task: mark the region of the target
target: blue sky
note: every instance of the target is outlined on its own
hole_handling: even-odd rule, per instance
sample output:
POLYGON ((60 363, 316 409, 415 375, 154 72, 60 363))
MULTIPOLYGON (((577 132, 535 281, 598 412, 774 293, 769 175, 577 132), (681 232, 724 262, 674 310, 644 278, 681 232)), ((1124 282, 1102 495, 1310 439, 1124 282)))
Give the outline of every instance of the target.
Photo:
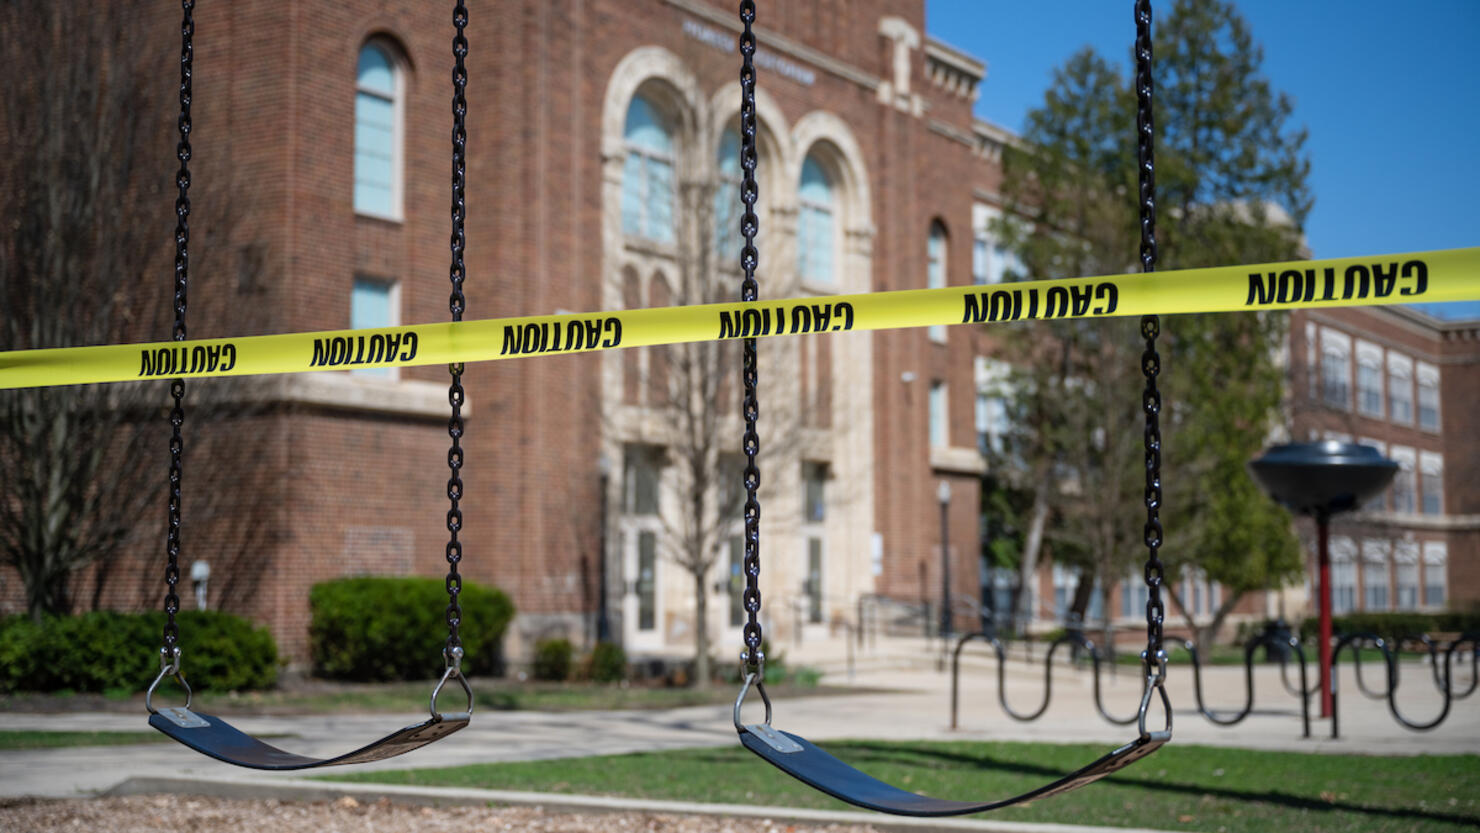
MULTIPOLYGON (((1421 0, 1407 4, 1372 0, 1235 0, 1265 53, 1264 73, 1295 101, 1294 124, 1308 126, 1314 206, 1305 231, 1315 257, 1336 257, 1480 245, 1480 131, 1480 0, 1421 0)), ((976 115, 1014 130, 1022 130, 1027 112, 1040 104, 1054 68, 1085 44, 1127 65, 1134 28, 1130 0, 927 0, 927 32, 986 61, 989 70, 976 107, 976 115)), ((1480 318, 1480 301, 1421 307, 1447 318, 1480 318)), ((1169 0, 1154 1, 1155 14, 1165 14, 1169 0)))

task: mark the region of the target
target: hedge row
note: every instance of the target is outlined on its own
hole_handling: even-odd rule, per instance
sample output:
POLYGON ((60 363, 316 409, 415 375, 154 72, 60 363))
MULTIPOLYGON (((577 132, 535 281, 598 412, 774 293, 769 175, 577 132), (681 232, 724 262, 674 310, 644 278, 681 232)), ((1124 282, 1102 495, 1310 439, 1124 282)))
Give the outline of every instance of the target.
MULTIPOLYGON (((134 692, 144 690, 158 672, 158 654, 164 622, 163 612, 127 613, 100 611, 70 617, 46 618, 39 625, 23 615, 0 619, 0 691, 134 692)), ((217 611, 182 611, 178 616, 184 675, 193 689, 222 691, 269 688, 277 682, 277 647, 270 633, 241 617, 217 611)))
MULTIPOLYGON (((315 674, 332 679, 362 681, 420 680, 438 675, 443 667, 441 656, 447 635, 445 612, 448 602, 444 583, 441 579, 405 577, 357 577, 316 584, 310 594, 311 615, 310 642, 315 674)), ((511 600, 500 590, 464 581, 459 599, 462 612, 460 635, 464 650, 463 671, 468 674, 488 674, 497 670, 502 637, 515 612, 511 600)))
MULTIPOLYGON (((1423 634, 1450 633, 1480 633, 1480 612, 1445 612, 1437 613, 1391 612, 1387 613, 1356 613, 1332 617, 1333 631, 1336 635, 1355 634, 1375 634, 1390 642, 1423 634)), ((1302 621, 1300 629, 1301 640, 1315 639, 1319 625, 1317 617, 1311 616, 1302 621)))

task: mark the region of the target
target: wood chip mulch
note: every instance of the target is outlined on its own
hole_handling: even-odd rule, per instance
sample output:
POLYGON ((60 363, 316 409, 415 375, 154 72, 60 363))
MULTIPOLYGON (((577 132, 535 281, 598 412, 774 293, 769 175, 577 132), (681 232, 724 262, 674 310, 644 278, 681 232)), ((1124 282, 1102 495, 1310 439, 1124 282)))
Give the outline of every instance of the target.
POLYGON ((160 833, 164 831, 188 831, 192 833, 250 833, 257 830, 278 833, 490 833, 505 831, 528 833, 607 833, 612 830, 634 833, 876 833, 873 827, 852 825, 808 826, 764 819, 629 813, 580 814, 547 812, 539 808, 426 807, 394 803, 386 799, 367 803, 347 796, 331 802, 302 802, 267 800, 241 800, 180 796, 140 796, 132 797, 58 800, 25 798, 0 800, 0 830, 9 833, 50 833, 54 831, 104 831, 108 833, 160 833))

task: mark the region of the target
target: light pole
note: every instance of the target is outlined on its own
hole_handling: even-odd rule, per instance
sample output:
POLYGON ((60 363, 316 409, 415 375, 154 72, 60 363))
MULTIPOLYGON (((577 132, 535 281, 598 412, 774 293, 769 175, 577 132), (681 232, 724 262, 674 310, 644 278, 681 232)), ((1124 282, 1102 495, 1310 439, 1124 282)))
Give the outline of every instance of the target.
POLYGON ((611 641, 608 604, 608 496, 611 464, 606 455, 600 454, 597 461, 600 485, 599 506, 600 525, 598 567, 598 604, 596 628, 596 636, 598 644, 611 641))
POLYGON ((941 533, 940 538, 941 548, 942 601, 940 617, 940 632, 943 642, 948 642, 951 635, 952 628, 950 598, 950 573, 948 519, 949 504, 951 497, 951 489, 948 481, 942 480, 939 485, 937 496, 939 501, 941 514, 941 533))
POLYGON ((1328 547, 1330 517, 1334 514, 1354 510, 1386 488, 1398 470, 1397 463, 1382 456, 1375 448, 1356 444, 1328 441, 1275 446, 1250 464, 1250 470, 1261 487, 1277 501, 1297 512, 1313 516, 1317 525, 1320 682, 1322 719, 1331 716, 1334 685, 1331 675, 1331 604, 1330 565, 1328 547))

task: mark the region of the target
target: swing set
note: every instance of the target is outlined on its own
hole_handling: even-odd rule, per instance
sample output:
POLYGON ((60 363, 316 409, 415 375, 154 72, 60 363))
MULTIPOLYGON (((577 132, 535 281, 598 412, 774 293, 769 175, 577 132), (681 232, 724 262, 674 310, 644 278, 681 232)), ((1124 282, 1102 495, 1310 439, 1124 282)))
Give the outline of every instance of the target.
MULTIPOLYGON (((1135 718, 1115 722, 1138 727, 1136 737, 1072 772, 1023 794, 1001 798, 955 800, 925 796, 892 786, 850 766, 799 735, 773 727, 773 707, 765 688, 761 609, 759 420, 757 334, 748 327, 733 333, 742 339, 744 489, 744 553, 742 684, 733 706, 733 724, 745 749, 808 786, 859 807, 904 816, 952 816, 992 810, 1056 795, 1087 785, 1154 752, 1172 739, 1172 713, 1165 686, 1167 658, 1163 643, 1161 485, 1159 314, 1141 316, 1144 430, 1146 634, 1143 688, 1135 718), (746 723, 741 708, 753 690, 764 705, 764 721, 746 723), (1158 702, 1165 717, 1158 729, 1152 714, 1158 702)), ((160 652, 160 668, 145 697, 151 726, 196 751, 235 766, 266 770, 295 770, 368 762, 400 755, 447 737, 470 724, 473 694, 462 670, 460 578, 463 481, 462 362, 450 364, 446 548, 447 636, 442 651, 443 671, 429 697, 429 717, 346 753, 321 759, 288 752, 239 730, 220 717, 191 709, 191 691, 183 673, 177 621, 180 569, 184 378, 172 379, 169 451, 165 624, 160 652), (184 706, 155 707, 155 694, 164 680, 173 679, 186 693, 184 706), (467 697, 462 712, 439 711, 438 695, 453 684, 467 697)), ((757 135, 755 1, 741 0, 739 7, 741 186, 740 300, 745 305, 758 303, 757 135)), ((466 306, 464 292, 467 41, 468 12, 464 0, 455 0, 453 52, 450 321, 461 322, 466 306)), ((173 341, 185 342, 189 263, 190 157, 194 0, 180 0, 183 9, 179 96, 173 341)), ((1151 0, 1134 0, 1141 272, 1154 272, 1157 258, 1152 106, 1151 0)))

